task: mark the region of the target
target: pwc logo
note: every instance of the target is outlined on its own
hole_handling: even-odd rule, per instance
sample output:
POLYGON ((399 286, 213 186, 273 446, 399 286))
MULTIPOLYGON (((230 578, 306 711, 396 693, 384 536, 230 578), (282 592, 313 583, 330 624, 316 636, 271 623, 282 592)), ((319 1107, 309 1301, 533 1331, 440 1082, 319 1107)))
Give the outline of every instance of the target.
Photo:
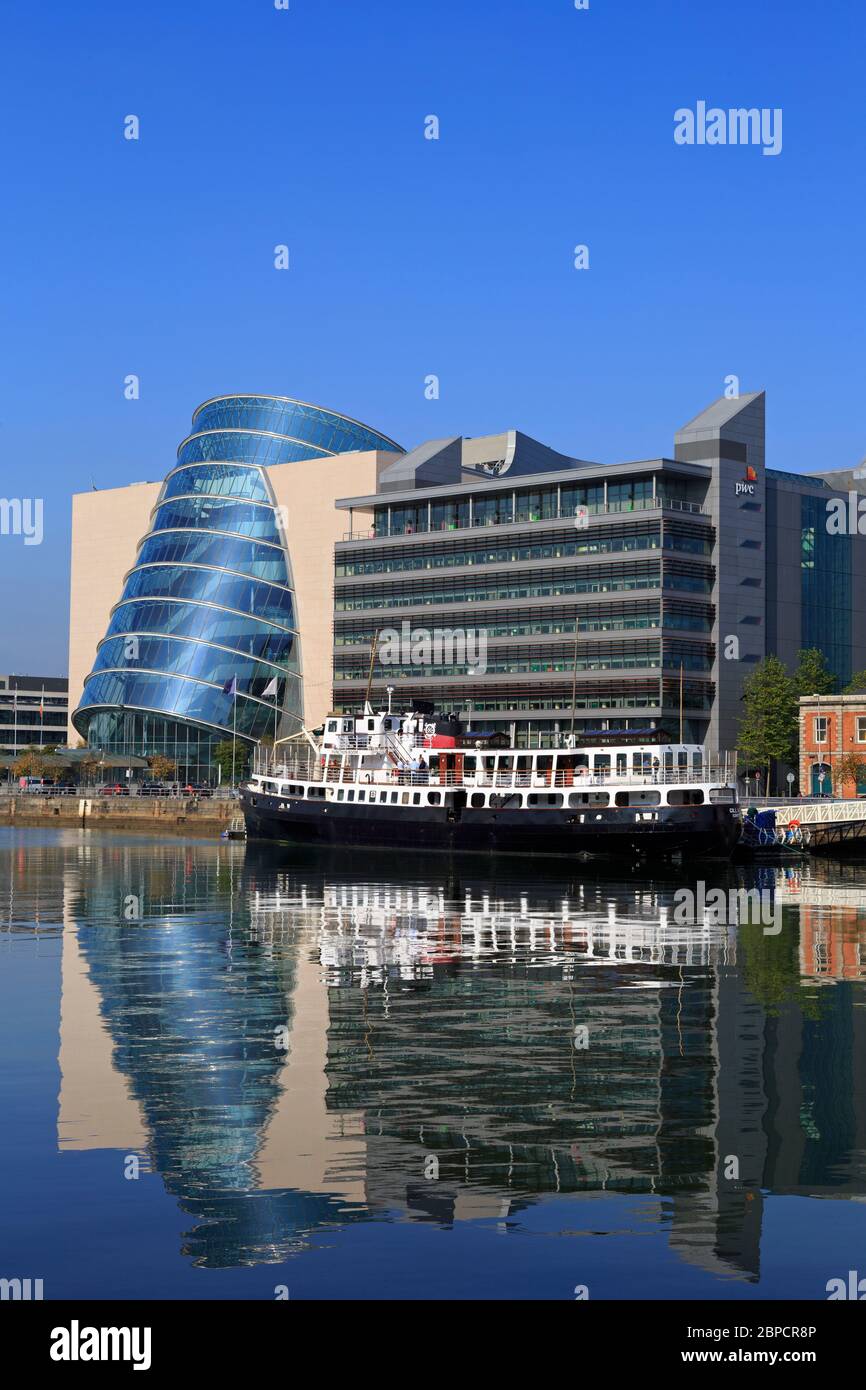
POLYGON ((736 483, 735 488, 735 496, 754 496, 756 490, 757 474, 755 468, 751 466, 747 466, 745 479, 736 483))

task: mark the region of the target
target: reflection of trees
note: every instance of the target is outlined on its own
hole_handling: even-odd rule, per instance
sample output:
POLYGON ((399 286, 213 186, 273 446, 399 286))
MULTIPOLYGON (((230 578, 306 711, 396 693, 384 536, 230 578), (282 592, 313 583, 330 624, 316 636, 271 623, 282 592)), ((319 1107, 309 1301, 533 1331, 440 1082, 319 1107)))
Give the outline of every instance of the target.
POLYGON ((794 1005, 808 1019, 818 1020, 821 1016, 822 1001, 818 992, 801 978, 799 952, 799 914, 790 909, 782 909, 782 930, 777 935, 767 935, 761 923, 744 923, 738 927, 738 939, 743 953, 745 985, 770 1016, 776 1015, 787 1005, 794 1005))

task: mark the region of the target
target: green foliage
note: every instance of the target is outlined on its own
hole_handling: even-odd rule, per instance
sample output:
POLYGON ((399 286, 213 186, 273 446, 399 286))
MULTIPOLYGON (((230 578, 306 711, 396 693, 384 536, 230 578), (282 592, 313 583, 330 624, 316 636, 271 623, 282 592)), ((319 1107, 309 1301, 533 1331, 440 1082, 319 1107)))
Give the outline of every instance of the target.
POLYGON ((768 935, 761 924, 743 923, 738 928, 738 945, 744 955, 744 979, 749 992, 771 1016, 777 1016, 788 1006, 795 1005, 807 1019, 820 1018, 822 1001, 801 977, 798 948, 801 925, 797 913, 783 908, 781 933, 768 935))
POLYGON ((866 693, 866 670, 861 670, 853 675, 851 680, 845 687, 843 693, 848 694, 855 694, 866 693))
POLYGON ((250 746, 238 739, 235 745, 232 740, 224 740, 214 746, 214 761, 221 771, 221 783, 236 783, 244 778, 248 770, 250 761, 250 746))
POLYGON ((800 649, 798 656, 798 664, 794 676, 798 695, 829 694, 835 691, 838 679, 827 667, 824 655, 818 648, 800 649))
POLYGON ((740 731, 740 752, 747 765, 769 768, 774 761, 795 762, 797 758, 798 718, 798 695, 796 681, 776 656, 769 656, 747 677, 743 687, 744 712, 740 731))

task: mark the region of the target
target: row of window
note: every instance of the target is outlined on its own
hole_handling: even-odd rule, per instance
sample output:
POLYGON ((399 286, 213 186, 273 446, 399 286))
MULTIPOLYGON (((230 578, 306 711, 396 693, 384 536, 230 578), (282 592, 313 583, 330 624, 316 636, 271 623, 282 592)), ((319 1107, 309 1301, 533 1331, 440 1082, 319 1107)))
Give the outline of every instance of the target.
MULTIPOLYGON (((475 714, 550 711, 558 712, 562 716, 568 717, 572 707, 572 692, 570 686, 532 695, 510 694, 506 697, 494 698, 476 691, 468 699, 465 687, 458 687, 440 692, 442 699, 462 704, 475 714)), ((576 710, 592 710, 607 711, 613 708, 647 711, 657 709, 660 703, 657 679, 650 688, 630 687, 628 693, 621 689, 596 688, 590 693, 578 690, 573 703, 576 710)), ((693 710, 709 710, 712 697, 710 689, 685 682, 682 701, 686 707, 693 710)), ((355 713, 358 707, 357 698, 348 704, 335 699, 334 706, 335 713, 355 713)), ((677 686, 676 694, 672 691, 667 692, 664 708, 677 709, 679 694, 677 686)))
MULTIPOLYGON (((538 809, 587 809, 603 809, 613 804, 616 808, 656 807, 662 804, 662 791, 641 789, 614 792, 612 804, 609 792, 546 793, 513 791, 509 793, 507 810, 515 810, 523 806, 538 809)), ((413 806, 427 805, 440 806, 447 794, 436 790, 420 791, 397 790, 378 788, 341 788, 335 792, 336 802, 413 806)), ((675 807, 704 805, 704 791, 699 788, 670 788, 666 794, 666 804, 675 807)), ((498 810, 502 793, 477 791, 469 794, 467 805, 472 809, 489 808, 492 795, 498 810)), ((710 802, 731 801, 731 792, 728 788, 710 789, 710 802)), ((302 797, 305 789, 299 785, 282 787, 281 794, 302 797)), ((313 786, 306 789, 309 798, 322 798, 325 788, 313 786)))
MULTIPOLYGON (((550 537, 542 541, 524 544, 509 542, 496 546, 479 546, 443 551, 392 552, 368 558, 365 554, 351 560, 338 557, 335 567, 335 578, 504 563, 659 549, 662 545, 660 529, 648 529, 623 534, 601 533, 584 537, 550 537)), ((665 532, 664 549, 709 556, 712 548, 710 538, 669 529, 665 532)))
MULTIPOLYGON (((829 732, 829 716, 815 716, 813 722, 813 735, 815 744, 823 744, 828 742, 829 732)), ((856 717, 855 726, 855 736, 857 742, 866 743, 866 715, 856 717)))
POLYGON ((56 729, 65 728, 67 721, 67 716, 65 711, 45 709, 44 717, 41 717, 38 710, 24 710, 18 709, 17 716, 13 708, 0 708, 0 727, 23 728, 43 727, 56 729))
MULTIPOLYGON (((659 669, 677 670, 682 666, 684 670, 707 672, 711 669, 711 658, 705 654, 690 652, 683 657, 666 654, 662 660, 657 650, 651 655, 627 649, 619 654, 578 656, 577 663, 571 658, 552 659, 546 656, 522 658, 492 658, 488 655, 481 669, 478 662, 455 664, 376 665, 376 669, 384 678, 400 680, 462 677, 478 675, 550 674, 575 670, 579 673, 620 670, 659 669)), ((333 676, 335 682, 359 682, 368 679, 369 665, 362 663, 355 666, 336 667, 333 676)))
MULTIPOLYGON (((660 568, 656 565, 629 571, 611 571, 603 577, 582 572, 540 576, 525 575, 497 584, 493 575, 488 580, 468 578, 448 589, 437 590, 388 586, 367 592, 355 593, 351 591, 335 594, 335 611, 342 612, 449 604, 455 605, 535 598, 548 598, 572 594, 622 592, 660 588, 660 568)), ((664 588, 708 594, 712 587, 711 575, 665 570, 664 588)))
MULTIPOLYGON (((533 618, 528 616, 522 620, 520 615, 505 615, 504 619, 479 624, 476 619, 474 630, 483 633, 488 640, 499 638, 533 636, 557 636, 577 633, 600 633, 639 630, 656 630, 663 627, 706 633, 711 630, 712 620, 708 612, 666 609, 663 623, 656 607, 650 610, 620 613, 613 611, 600 616, 569 618, 533 618)), ((348 627, 335 632, 334 646, 339 647, 357 645, 370 647, 378 629, 367 627, 348 627)), ((459 625, 459 615, 452 621, 459 625)))
POLYGON ((606 492, 604 483, 586 484, 572 483, 533 489, 522 488, 503 492, 478 494, 375 508, 372 529, 374 537, 463 529, 469 527, 573 518, 584 509, 592 515, 606 507, 608 511, 631 511, 659 505, 660 501, 685 500, 686 490, 667 480, 657 486, 657 501, 653 496, 652 478, 608 484, 606 492))

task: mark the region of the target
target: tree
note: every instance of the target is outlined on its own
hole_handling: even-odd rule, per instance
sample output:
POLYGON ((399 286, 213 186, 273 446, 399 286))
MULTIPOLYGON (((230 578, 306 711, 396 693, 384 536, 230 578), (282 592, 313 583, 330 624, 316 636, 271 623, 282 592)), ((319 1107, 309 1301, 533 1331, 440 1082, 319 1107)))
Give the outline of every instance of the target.
POLYGON ((856 791, 857 784, 866 780, 866 761, 863 756, 854 750, 850 750, 841 756, 833 765, 832 769, 834 776, 834 789, 841 793, 846 783, 853 783, 856 791))
POLYGON ((857 694, 866 693, 866 670, 861 670, 853 675, 850 681, 844 688, 843 694, 857 694))
POLYGON ((164 755, 156 755, 148 759, 149 766, 155 779, 159 781, 166 781, 174 778, 176 773, 176 762, 170 758, 164 755))
POLYGON ((214 748, 214 762, 220 768, 222 782, 235 783, 243 778, 248 768, 250 756, 250 750, 247 744, 240 740, 234 744, 232 740, 225 740, 216 744, 214 748))
POLYGON ((798 656, 798 664, 794 676, 798 695, 831 694, 836 690, 837 679, 827 666, 823 652, 819 648, 800 649, 798 656))
POLYGON ((747 763, 766 768, 766 788, 769 795, 771 766, 776 761, 795 762, 797 755, 798 725, 798 698, 796 681, 777 657, 771 655, 759 664, 743 683, 744 712, 741 723, 740 750, 747 763))
POLYGON ((43 777, 45 770, 45 760, 41 749, 34 745, 30 745, 23 750, 12 766, 12 773, 18 777, 43 777))

